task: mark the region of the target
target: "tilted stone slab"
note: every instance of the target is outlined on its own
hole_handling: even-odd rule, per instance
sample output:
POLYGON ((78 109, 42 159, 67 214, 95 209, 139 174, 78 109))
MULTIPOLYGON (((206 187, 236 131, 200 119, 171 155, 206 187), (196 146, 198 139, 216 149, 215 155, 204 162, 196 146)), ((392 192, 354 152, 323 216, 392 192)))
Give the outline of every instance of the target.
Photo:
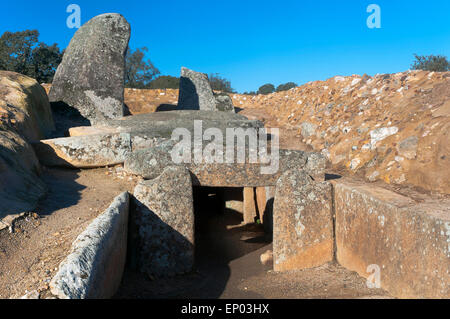
POLYGON ((125 57, 131 32, 130 26, 124 17, 119 14, 110 13, 100 15, 90 20, 76 32, 65 52, 63 59, 56 72, 49 94, 50 102, 62 102, 79 110, 82 115, 93 123, 101 122, 105 120, 124 116, 124 89, 125 57))
POLYGON ((227 93, 214 93, 212 89, 207 75, 203 73, 197 72, 183 67, 181 71, 180 84, 180 89, 178 105, 178 109, 183 110, 194 110, 217 111, 230 112, 234 113, 235 111, 232 100, 227 93))
POLYGON ((44 140, 33 144, 34 150, 42 165, 49 166, 67 167, 88 168, 100 167, 119 164, 123 163, 132 150, 132 144, 130 134, 123 133, 117 134, 94 135, 44 140))
POLYGON ((297 270, 316 267, 333 260, 334 248, 332 205, 332 190, 330 182, 316 182, 304 171, 300 170, 286 171, 277 182, 273 213, 273 235, 274 271, 280 271, 297 270))
POLYGON ((70 254, 60 265, 57 273, 53 278, 50 284, 51 292, 61 299, 103 299, 112 298, 120 286, 126 260, 129 210, 129 194, 125 192, 115 198, 109 208, 92 222, 83 233, 79 235, 72 245, 70 254))
POLYGON ((135 213, 132 223, 136 226, 137 242, 138 270, 154 277, 169 277, 191 271, 194 263, 194 219, 193 196, 191 177, 188 171, 182 167, 167 167, 158 178, 140 183, 134 190, 135 204, 135 213))
POLYGON ((411 199, 378 186, 364 184, 349 180, 333 180, 335 197, 337 259, 340 264, 349 269, 357 272, 362 276, 370 279, 372 284, 376 283, 378 269, 381 287, 397 298, 450 298, 450 199, 445 199, 437 201, 427 200, 421 203, 417 203, 411 199))
POLYGON ((275 186, 277 181, 281 174, 291 169, 304 169, 310 174, 315 176, 324 175, 326 161, 324 157, 318 154, 294 150, 280 150, 279 163, 279 167, 274 173, 264 174, 263 169, 267 169, 268 165, 260 162, 251 164, 247 158, 245 163, 195 163, 196 162, 176 164, 173 160, 171 152, 173 147, 172 142, 167 142, 153 148, 137 151, 130 154, 125 162, 124 167, 127 172, 149 179, 154 178, 162 173, 163 169, 168 166, 177 165, 186 167, 193 174, 193 183, 197 186, 220 187, 250 187, 275 186))

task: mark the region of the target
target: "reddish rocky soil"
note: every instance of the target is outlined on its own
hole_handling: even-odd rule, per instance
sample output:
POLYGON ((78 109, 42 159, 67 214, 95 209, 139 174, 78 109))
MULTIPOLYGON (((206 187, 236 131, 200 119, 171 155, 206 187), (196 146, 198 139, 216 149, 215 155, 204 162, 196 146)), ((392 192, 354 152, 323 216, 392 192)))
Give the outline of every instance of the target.
POLYGON ((49 190, 47 197, 41 201, 36 211, 27 216, 15 221, 13 234, 7 229, 0 231, 0 299, 7 298, 18 298, 30 291, 39 290, 44 296, 48 289, 48 284, 55 273, 61 261, 68 255, 72 243, 76 238, 89 224, 93 220, 107 208, 115 197, 124 191, 132 191, 137 181, 128 177, 116 172, 115 168, 108 169, 81 170, 45 169, 43 180, 47 183, 49 190))

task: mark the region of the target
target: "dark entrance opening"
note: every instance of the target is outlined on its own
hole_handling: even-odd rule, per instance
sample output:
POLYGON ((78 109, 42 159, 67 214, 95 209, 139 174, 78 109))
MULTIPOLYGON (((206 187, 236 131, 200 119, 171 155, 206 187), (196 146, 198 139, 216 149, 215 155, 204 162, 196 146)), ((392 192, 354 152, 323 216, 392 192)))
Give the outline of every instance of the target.
POLYGON ((259 298, 259 295, 250 295, 240 284, 242 280, 272 269, 272 265, 263 265, 260 260, 261 254, 271 249, 272 236, 264 231, 263 225, 256 223, 243 225, 243 188, 222 188, 194 187, 195 241, 195 270, 191 273, 171 278, 156 279, 137 272, 128 268, 125 273, 122 286, 117 294, 116 298, 259 298))

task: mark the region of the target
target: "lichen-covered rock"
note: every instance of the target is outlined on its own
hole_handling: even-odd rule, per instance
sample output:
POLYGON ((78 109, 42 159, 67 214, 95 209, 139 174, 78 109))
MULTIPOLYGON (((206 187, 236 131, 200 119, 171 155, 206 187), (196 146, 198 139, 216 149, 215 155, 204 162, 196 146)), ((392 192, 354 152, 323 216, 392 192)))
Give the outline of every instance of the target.
POLYGON ((189 110, 205 110, 212 111, 216 110, 216 103, 212 88, 211 87, 207 75, 183 67, 181 71, 179 100, 178 105, 178 109, 189 110))
POLYGON ((124 17, 118 14, 102 14, 90 20, 77 31, 65 52, 62 63, 58 67, 49 95, 50 102, 62 102, 77 109, 82 115, 93 123, 101 122, 105 120, 124 116, 124 84, 125 58, 131 31, 130 26, 124 17))
POLYGON ((50 283, 51 293, 62 299, 103 299, 112 298, 120 286, 127 255, 127 244, 129 209, 130 200, 128 192, 124 192, 115 198, 107 210, 97 217, 77 238, 73 243, 70 253, 59 266, 59 270, 50 283))
POLYGON ((274 271, 282 271, 312 268, 333 260, 334 247, 332 205, 332 193, 331 184, 327 182, 316 182, 304 171, 300 170, 286 171, 277 182, 273 214, 273 237, 274 271))
POLYGON ((214 93, 212 89, 207 75, 203 73, 197 72, 183 67, 181 71, 179 100, 178 103, 178 108, 184 110, 197 110, 218 111, 235 112, 232 100, 226 93, 214 93))
POLYGON ((190 173, 184 167, 166 167, 160 176, 152 180, 142 182, 134 189, 135 205, 135 214, 133 223, 137 230, 138 267, 140 271, 154 277, 169 277, 191 271, 194 263, 194 222, 193 191, 190 173))
MULTIPOLYGON (((284 172, 293 169, 304 170, 316 178, 323 181, 325 168, 322 164, 326 162, 320 154, 289 150, 280 150, 279 156, 273 172, 268 173, 263 171, 270 165, 261 161, 254 163, 250 162, 248 156, 243 163, 209 163, 202 161, 197 163, 193 160, 189 163, 182 163, 178 164, 173 161, 172 152, 175 143, 170 140, 152 148, 135 151, 128 156, 124 165, 125 170, 129 173, 142 176, 149 179, 159 176, 164 168, 171 165, 183 166, 190 170, 193 175, 193 183, 198 186, 219 187, 252 187, 275 186, 278 179, 284 172)), ((196 151, 193 149, 192 154, 196 151)))

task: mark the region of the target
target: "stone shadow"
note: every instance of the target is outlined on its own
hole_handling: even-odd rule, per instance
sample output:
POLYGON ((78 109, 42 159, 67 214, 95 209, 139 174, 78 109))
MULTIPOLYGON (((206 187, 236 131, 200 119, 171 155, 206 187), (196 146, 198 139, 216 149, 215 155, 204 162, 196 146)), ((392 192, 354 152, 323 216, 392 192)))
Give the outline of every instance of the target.
POLYGON ((200 105, 199 98, 196 87, 192 80, 186 77, 180 77, 180 95, 179 102, 180 100, 179 109, 185 110, 200 110, 200 105))

